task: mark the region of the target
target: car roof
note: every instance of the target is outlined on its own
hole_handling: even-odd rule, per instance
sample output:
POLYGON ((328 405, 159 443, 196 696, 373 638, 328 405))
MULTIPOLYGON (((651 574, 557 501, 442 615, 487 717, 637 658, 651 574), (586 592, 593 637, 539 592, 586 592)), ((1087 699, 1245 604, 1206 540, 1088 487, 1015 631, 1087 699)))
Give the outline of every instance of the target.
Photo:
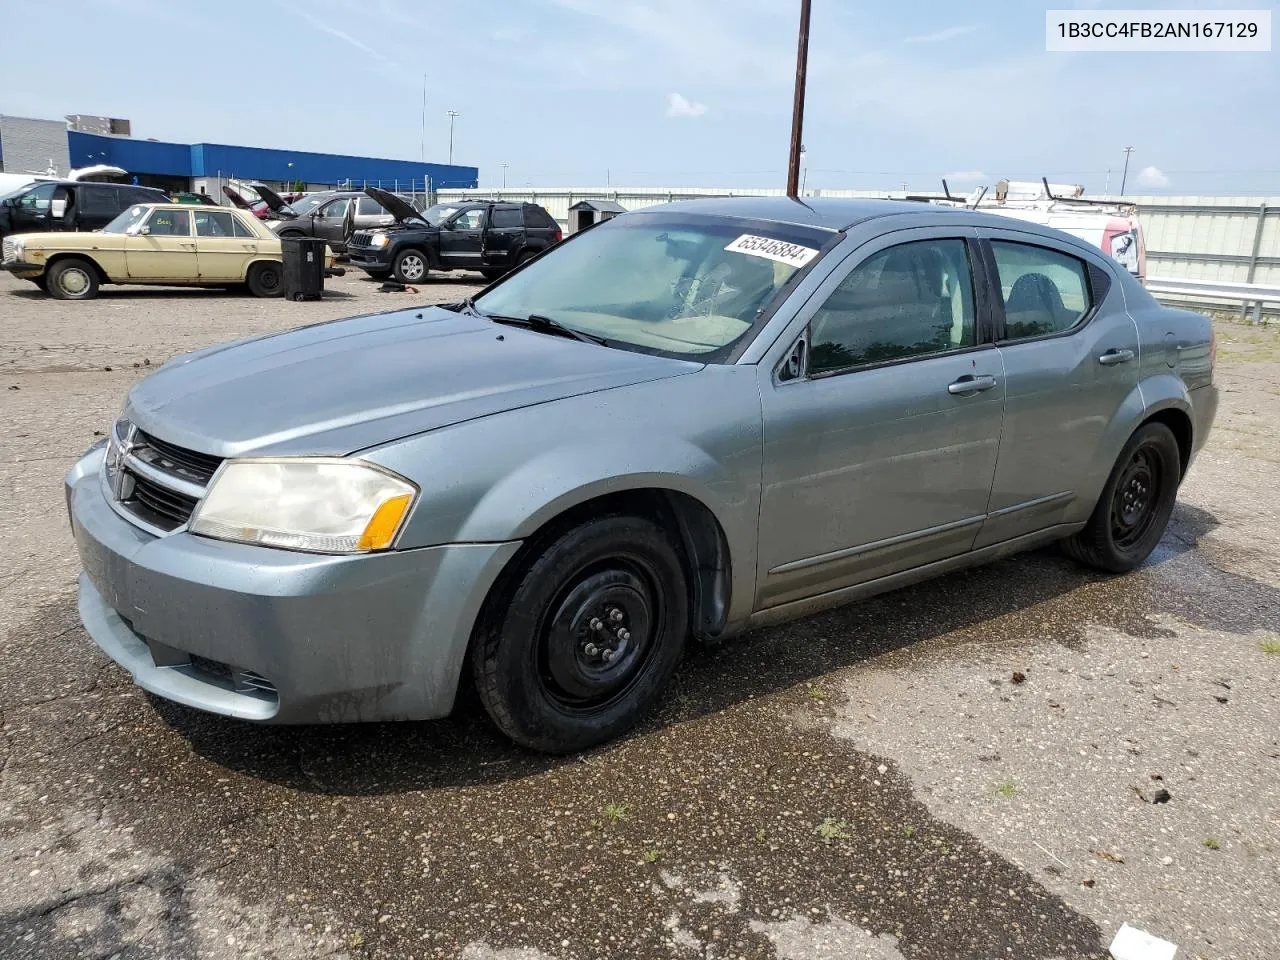
POLYGON ((929 217, 933 222, 952 222, 977 226, 1009 226, 1009 220, 998 215, 916 201, 895 199, 853 198, 812 198, 796 199, 780 196, 744 196, 686 200, 639 208, 634 213, 674 213, 739 218, 806 226, 837 232, 845 230, 855 224, 884 217, 913 216, 929 217))

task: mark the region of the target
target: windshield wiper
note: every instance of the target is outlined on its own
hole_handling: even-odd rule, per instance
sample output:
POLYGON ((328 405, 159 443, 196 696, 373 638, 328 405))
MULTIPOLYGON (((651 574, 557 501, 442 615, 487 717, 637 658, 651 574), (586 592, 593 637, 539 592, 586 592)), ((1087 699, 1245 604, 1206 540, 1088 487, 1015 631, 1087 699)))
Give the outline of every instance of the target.
MULTIPOLYGON (((526 317, 511 317, 492 314, 478 313, 496 323, 522 327, 539 332, 551 334, 604 346, 608 345, 608 339, 571 328, 550 317, 532 313, 526 317)), ((479 312, 475 305, 470 303, 470 309, 479 312)))

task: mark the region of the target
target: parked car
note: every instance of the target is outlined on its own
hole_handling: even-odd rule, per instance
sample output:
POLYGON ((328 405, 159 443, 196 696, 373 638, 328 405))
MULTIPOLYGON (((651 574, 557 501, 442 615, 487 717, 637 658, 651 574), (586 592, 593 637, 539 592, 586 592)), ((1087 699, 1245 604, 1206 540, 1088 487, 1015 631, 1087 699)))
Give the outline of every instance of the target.
MULTIPOLYGON (((282 294, 282 254, 280 240, 251 215, 230 209, 170 203, 133 205, 96 233, 38 233, 5 238, 0 246, 0 266, 20 278, 30 280, 58 300, 87 300, 97 295, 101 283, 228 287, 243 284, 256 296, 269 297, 282 294)), ((331 254, 325 268, 332 269, 331 254)))
POLYGON ((0 199, 0 237, 21 233, 57 231, 80 231, 101 229, 132 204, 165 202, 169 199, 165 193, 157 189, 124 184, 68 180, 60 181, 49 180, 29 184, 0 199))
MULTIPOLYGON (((362 191, 334 191, 326 193, 310 194, 293 204, 284 204, 272 210, 277 218, 270 226, 280 237, 314 236, 322 238, 339 254, 346 252, 349 236, 353 230, 389 227, 395 224, 397 218, 380 201, 362 191)), ((421 202, 387 192, 401 204, 416 212, 421 209, 421 202)))
POLYGON ((193 707, 261 722, 294 723, 431 718, 450 713, 464 668, 499 728, 539 751, 576 751, 624 732, 656 701, 690 639, 727 636, 1058 540, 1084 564, 1119 573, 1142 564, 1166 529, 1180 482, 1209 432, 1217 404, 1212 326, 1202 315, 1161 307, 1119 263, 1060 231, 972 212, 877 200, 736 198, 668 204, 625 214, 579 234, 454 308, 421 307, 321 324, 195 352, 170 362, 133 388, 107 443, 91 449, 66 475, 66 493, 80 556, 79 611, 90 636, 148 691, 193 707))
POLYGON ((378 279, 393 277, 402 283, 422 282, 430 270, 475 269, 492 281, 563 239, 560 227, 545 209, 533 203, 513 203, 482 200, 436 205, 424 211, 415 210, 393 195, 372 187, 367 192, 397 217, 393 228, 354 231, 346 248, 352 264, 378 279))

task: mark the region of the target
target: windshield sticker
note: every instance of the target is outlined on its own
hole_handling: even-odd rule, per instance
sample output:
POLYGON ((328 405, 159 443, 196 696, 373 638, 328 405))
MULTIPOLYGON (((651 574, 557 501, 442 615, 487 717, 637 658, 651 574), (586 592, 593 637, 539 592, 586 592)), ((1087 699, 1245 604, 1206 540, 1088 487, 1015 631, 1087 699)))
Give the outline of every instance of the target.
POLYGON ((725 247, 724 250, 763 258, 791 265, 797 268, 803 267, 818 255, 819 250, 762 236, 745 234, 740 236, 725 247))

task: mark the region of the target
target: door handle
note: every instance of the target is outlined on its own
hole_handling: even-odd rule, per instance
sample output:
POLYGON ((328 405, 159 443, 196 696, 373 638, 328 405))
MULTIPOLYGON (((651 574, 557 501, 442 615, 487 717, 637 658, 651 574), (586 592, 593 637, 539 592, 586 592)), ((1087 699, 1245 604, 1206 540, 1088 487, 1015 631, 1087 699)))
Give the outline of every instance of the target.
POLYGON ((1135 352, 1130 349, 1111 349, 1102 354, 1098 358, 1098 362, 1105 366, 1111 366, 1131 361, 1135 358, 1135 352))
POLYGON ((997 385, 996 377, 989 375, 965 375, 948 385, 948 392, 954 395, 966 395, 985 391, 993 388, 997 385))

